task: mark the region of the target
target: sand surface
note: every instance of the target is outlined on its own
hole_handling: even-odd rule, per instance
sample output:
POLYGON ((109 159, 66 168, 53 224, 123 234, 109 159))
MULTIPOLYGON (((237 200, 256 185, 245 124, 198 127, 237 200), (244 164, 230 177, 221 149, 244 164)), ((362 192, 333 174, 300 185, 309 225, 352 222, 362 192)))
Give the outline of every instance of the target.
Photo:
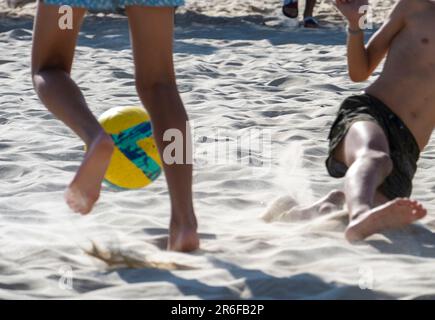
MULTIPOLYGON (((82 142, 44 109, 35 94, 29 74, 33 5, 11 13, 1 6, 0 38, 0 298, 173 299, 362 299, 379 298, 396 299, 435 298, 434 260, 435 256, 435 166, 435 139, 431 142, 420 159, 413 197, 425 204, 430 214, 420 223, 399 231, 371 237, 363 245, 349 245, 342 235, 347 221, 345 209, 305 221, 293 221, 279 208, 268 212, 278 221, 267 223, 260 218, 277 198, 284 196, 291 205, 307 204, 341 185, 342 181, 329 178, 324 167, 327 148, 327 133, 339 103, 348 95, 360 92, 366 84, 351 84, 346 72, 344 25, 329 1, 322 2, 316 11, 326 26, 324 30, 305 30, 281 16, 278 1, 192 0, 177 16, 175 57, 180 89, 190 117, 194 120, 197 160, 194 189, 202 243, 201 250, 193 254, 166 253, 169 206, 167 189, 163 177, 144 190, 120 192, 105 188, 96 210, 86 218, 72 214, 63 201, 63 192, 83 157, 82 142), (254 129, 269 129, 273 139, 271 158, 259 153, 252 156, 253 160, 272 164, 269 171, 235 162, 213 163, 205 154, 223 143, 216 135, 217 129, 232 140, 254 129)), ((97 116, 112 107, 140 104, 135 93, 131 55, 126 18, 89 16, 80 35, 73 74, 97 116)), ((381 22, 393 1, 377 1, 375 22, 381 22)), ((248 157, 243 147, 239 152, 245 161, 248 157)))

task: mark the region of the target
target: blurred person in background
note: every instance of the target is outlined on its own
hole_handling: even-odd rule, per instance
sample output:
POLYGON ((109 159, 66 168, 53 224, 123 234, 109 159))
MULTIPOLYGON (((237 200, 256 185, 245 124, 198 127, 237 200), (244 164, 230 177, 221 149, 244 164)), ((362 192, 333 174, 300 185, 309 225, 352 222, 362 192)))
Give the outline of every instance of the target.
MULTIPOLYGON (((305 9, 303 14, 304 20, 303 18, 303 23, 304 27, 309 28, 317 28, 320 26, 318 21, 313 17, 313 11, 316 4, 316 0, 306 0, 305 9)), ((283 5, 282 10, 284 15, 292 19, 297 19, 299 14, 298 4, 298 0, 283 0, 283 5)))

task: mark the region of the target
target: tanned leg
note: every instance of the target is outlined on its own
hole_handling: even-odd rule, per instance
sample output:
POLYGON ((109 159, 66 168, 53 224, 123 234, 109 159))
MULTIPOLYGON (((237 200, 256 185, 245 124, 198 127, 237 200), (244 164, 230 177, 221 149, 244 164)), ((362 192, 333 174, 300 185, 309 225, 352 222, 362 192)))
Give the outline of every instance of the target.
POLYGON ((110 137, 103 130, 89 109, 80 90, 70 76, 71 69, 77 36, 85 13, 84 9, 73 9, 73 20, 74 24, 72 30, 61 30, 58 26, 58 20, 60 16, 58 12, 59 7, 46 5, 39 1, 35 21, 32 54, 32 76, 35 89, 41 100, 48 110, 75 132, 87 144, 87 151, 84 159, 74 178, 65 193, 66 202, 76 212, 84 214, 89 213, 98 199, 101 188, 101 184, 113 150, 113 143, 110 137))
POLYGON ((403 227, 425 216, 426 212, 422 205, 415 201, 405 198, 388 199, 377 190, 387 176, 391 173, 393 166, 389 153, 388 141, 383 131, 376 123, 362 121, 354 123, 337 149, 335 155, 338 160, 344 163, 349 167, 345 179, 345 196, 350 215, 350 222, 345 234, 347 239, 351 242, 361 240, 375 233, 403 227))
MULTIPOLYGON (((177 129, 182 133, 186 144, 191 143, 186 124, 188 118, 177 88, 173 62, 173 46, 174 8, 166 7, 155 7, 129 6, 125 9, 129 19, 135 65, 136 85, 139 96, 151 117, 156 143, 163 160, 164 170, 168 186, 171 202, 171 216, 168 249, 178 251, 193 251, 199 247, 199 240, 197 232, 197 222, 194 211, 192 196, 192 164, 185 161, 181 164, 168 164, 163 157, 163 151, 169 142, 163 141, 163 135, 167 129, 177 129)), ((191 159, 191 149, 184 148, 183 153, 184 160, 191 159)))

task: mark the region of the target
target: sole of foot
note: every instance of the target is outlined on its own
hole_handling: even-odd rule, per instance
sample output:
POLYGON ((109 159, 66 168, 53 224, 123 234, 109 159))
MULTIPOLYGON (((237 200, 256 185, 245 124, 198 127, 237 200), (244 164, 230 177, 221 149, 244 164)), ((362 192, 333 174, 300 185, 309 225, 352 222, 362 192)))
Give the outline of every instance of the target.
POLYGON ((382 205, 374 208, 353 218, 345 232, 346 239, 351 243, 363 240, 373 234, 385 231, 404 227, 424 217, 427 213, 426 209, 421 204, 416 201, 405 198, 397 198, 382 205))
POLYGON ((99 198, 101 189, 101 185, 112 155, 114 147, 112 139, 106 134, 103 131, 89 146, 84 159, 73 180, 65 192, 65 199, 67 204, 74 212, 82 214, 88 214, 92 209, 99 198))

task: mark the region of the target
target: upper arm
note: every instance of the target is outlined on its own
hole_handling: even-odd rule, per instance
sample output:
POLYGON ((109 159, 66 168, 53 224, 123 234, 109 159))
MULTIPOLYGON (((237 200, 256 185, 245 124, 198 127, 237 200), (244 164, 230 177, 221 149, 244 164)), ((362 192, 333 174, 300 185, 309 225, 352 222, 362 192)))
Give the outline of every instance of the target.
POLYGON ((390 15, 382 26, 373 36, 368 43, 367 48, 369 75, 373 72, 388 52, 391 43, 397 34, 401 31, 405 24, 405 19, 406 15, 409 10, 409 0, 399 0, 393 9, 390 15))

